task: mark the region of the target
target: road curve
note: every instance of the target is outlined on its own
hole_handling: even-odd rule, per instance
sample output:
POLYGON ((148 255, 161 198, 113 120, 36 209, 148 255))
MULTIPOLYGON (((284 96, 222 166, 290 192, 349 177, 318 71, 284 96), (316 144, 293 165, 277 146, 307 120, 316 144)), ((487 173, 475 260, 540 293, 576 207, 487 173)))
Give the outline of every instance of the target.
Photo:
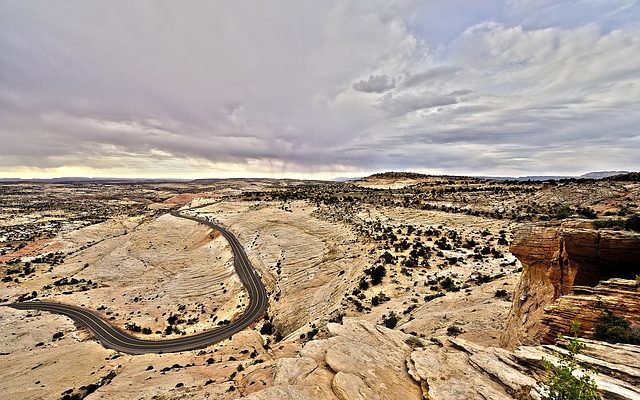
POLYGON ((202 348, 226 339, 234 334, 243 330, 263 315, 267 306, 267 295, 266 290, 259 276, 253 268, 243 248, 235 236, 225 229, 207 220, 193 216, 186 215, 173 211, 173 216, 192 220, 218 230, 230 244, 234 257, 234 264, 235 270, 249 295, 249 304, 242 315, 227 325, 215 328, 201 333, 172 339, 160 340, 146 340, 135 337, 104 320, 96 312, 80 307, 52 302, 38 301, 31 301, 8 304, 7 306, 21 310, 39 310, 64 315, 90 330, 103 346, 122 352, 131 354, 164 353, 186 351, 202 348))

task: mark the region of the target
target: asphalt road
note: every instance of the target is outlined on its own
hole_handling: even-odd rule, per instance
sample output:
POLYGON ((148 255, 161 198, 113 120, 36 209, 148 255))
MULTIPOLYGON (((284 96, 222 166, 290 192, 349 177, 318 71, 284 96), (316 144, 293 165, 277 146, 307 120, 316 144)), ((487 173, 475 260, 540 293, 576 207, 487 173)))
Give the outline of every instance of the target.
POLYGON ((229 231, 202 218, 171 212, 173 216, 192 220, 206 225, 217 230, 226 238, 230 245, 234 256, 234 264, 236 272, 248 292, 250 300, 248 306, 242 315, 227 325, 219 327, 197 334, 172 339, 160 340, 145 340, 133 336, 106 321, 93 311, 80 307, 52 302, 38 301, 31 301, 8 304, 9 307, 22 310, 41 310, 67 316, 93 333, 96 337, 105 347, 129 354, 164 353, 186 351, 202 348, 226 339, 234 334, 243 330, 263 315, 267 306, 267 294, 263 283, 251 264, 243 248, 236 238, 229 231))

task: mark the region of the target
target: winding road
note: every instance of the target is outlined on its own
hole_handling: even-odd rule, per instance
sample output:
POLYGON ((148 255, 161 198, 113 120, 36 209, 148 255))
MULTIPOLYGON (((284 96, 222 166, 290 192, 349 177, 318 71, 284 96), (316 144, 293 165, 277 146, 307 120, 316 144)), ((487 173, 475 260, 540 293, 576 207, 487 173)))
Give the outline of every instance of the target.
POLYGON ((202 348, 226 339, 243 330, 263 315, 267 306, 267 295, 266 290, 259 276, 251 264, 243 248, 235 236, 225 229, 207 220, 197 217, 183 214, 174 211, 170 213, 176 217, 192 220, 218 230, 230 244, 234 257, 234 264, 235 270, 249 295, 249 305, 241 316, 225 326, 218 327, 201 333, 172 339, 160 340, 145 340, 133 336, 103 319, 96 312, 81 307, 52 302, 38 301, 31 301, 8 304, 8 306, 20 310, 39 310, 64 315, 90 330, 103 346, 125 353, 134 354, 178 352, 202 348))

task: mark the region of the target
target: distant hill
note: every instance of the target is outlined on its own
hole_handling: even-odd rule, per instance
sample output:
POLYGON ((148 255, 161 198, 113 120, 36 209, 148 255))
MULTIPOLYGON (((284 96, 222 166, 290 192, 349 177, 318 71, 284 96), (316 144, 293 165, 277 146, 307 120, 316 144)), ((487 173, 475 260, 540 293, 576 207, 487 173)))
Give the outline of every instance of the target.
POLYGON ((466 175, 453 175, 426 174, 410 172, 399 172, 389 171, 391 172, 376 173, 363 178, 358 179, 365 180, 373 180, 377 179, 394 180, 423 180, 433 178, 443 178, 454 179, 458 178, 460 179, 479 178, 475 177, 466 175))
POLYGON ((419 173, 407 172, 397 172, 389 171, 391 172, 376 173, 366 177, 363 179, 369 179, 367 178, 376 179, 415 179, 428 178, 429 175, 419 173))
POLYGON ((591 172, 581 175, 580 178, 591 179, 601 179, 619 175, 629 174, 629 171, 599 171, 597 172, 591 172))
POLYGON ((596 171, 583 174, 578 176, 566 175, 555 176, 549 175, 540 175, 513 177, 502 177, 488 176, 483 178, 495 180, 506 180, 529 181, 543 181, 552 180, 575 179, 604 179, 616 176, 623 176, 630 173, 627 171, 596 171))

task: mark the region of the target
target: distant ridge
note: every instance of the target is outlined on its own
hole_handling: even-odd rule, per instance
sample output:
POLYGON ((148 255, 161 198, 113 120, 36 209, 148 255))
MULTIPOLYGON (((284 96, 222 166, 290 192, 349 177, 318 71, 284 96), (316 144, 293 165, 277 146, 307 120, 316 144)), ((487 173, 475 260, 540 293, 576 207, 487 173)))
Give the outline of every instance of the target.
POLYGON ((388 171, 390 172, 377 173, 370 175, 365 178, 373 178, 396 179, 417 179, 426 178, 430 176, 428 175, 419 173, 409 172, 400 172, 388 171))
POLYGON ((376 173, 365 177, 357 178, 362 180, 371 179, 424 179, 437 177, 438 178, 481 178, 465 175, 439 174, 427 174, 411 172, 403 172, 390 171, 388 172, 376 173))
POLYGON ((496 180, 505 180, 528 181, 543 181, 552 180, 575 179, 596 179, 594 180, 604 179, 616 176, 624 176, 625 174, 629 174, 629 171, 594 171, 596 172, 591 172, 580 175, 579 176, 575 175, 546 176, 546 175, 535 176, 507 177, 503 177, 485 176, 481 178, 496 180))
POLYGON ((358 179, 394 179, 398 180, 403 179, 423 179, 431 177, 450 178, 470 178, 498 180, 533 181, 563 180, 566 179, 606 179, 619 176, 626 180, 624 177, 628 176, 632 176, 637 173, 626 171, 598 171, 590 172, 580 175, 539 175, 521 176, 517 177, 513 176, 479 176, 457 175, 434 175, 409 172, 397 172, 392 171, 388 172, 377 173, 358 179))
POLYGON ((591 172, 581 175, 580 178, 591 179, 599 179, 608 178, 614 176, 629 174, 631 172, 627 171, 600 171, 598 172, 591 172))
POLYGON ((62 184, 85 183, 163 183, 186 182, 191 181, 187 179, 174 179, 152 178, 114 178, 102 177, 98 178, 88 177, 59 177, 57 178, 30 178, 26 179, 20 178, 0 178, 0 183, 39 183, 62 184))

